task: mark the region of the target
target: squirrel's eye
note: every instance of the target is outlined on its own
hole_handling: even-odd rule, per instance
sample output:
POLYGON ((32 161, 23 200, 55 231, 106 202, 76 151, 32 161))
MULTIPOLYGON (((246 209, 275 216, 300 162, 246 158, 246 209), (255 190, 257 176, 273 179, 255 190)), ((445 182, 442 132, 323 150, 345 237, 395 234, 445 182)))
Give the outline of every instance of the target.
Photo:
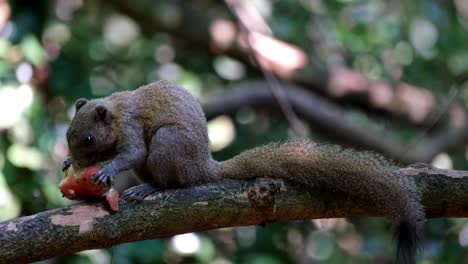
POLYGON ((85 145, 89 145, 88 146, 93 144, 94 142, 94 137, 92 136, 87 136, 84 140, 85 145))

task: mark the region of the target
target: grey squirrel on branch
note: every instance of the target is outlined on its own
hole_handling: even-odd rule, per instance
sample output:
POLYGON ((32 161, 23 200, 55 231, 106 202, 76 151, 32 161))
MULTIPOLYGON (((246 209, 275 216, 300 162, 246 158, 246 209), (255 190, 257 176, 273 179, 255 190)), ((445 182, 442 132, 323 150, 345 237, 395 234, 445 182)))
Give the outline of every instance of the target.
POLYGON ((77 168, 89 166, 102 161, 112 161, 95 174, 96 183, 109 185, 113 183, 116 174, 124 170, 134 169, 135 174, 145 183, 128 189, 122 197, 129 201, 140 201, 158 189, 190 186, 228 178, 233 179, 248 179, 258 177, 279 178, 306 186, 337 190, 353 196, 370 200, 396 225, 397 253, 397 263, 414 263, 421 230, 425 217, 424 211, 420 201, 419 193, 411 179, 398 177, 392 173, 397 167, 379 155, 369 152, 362 152, 331 145, 316 144, 306 140, 292 141, 280 144, 274 143, 248 150, 226 161, 219 162, 212 159, 210 151, 206 120, 200 104, 190 93, 172 83, 165 81, 159 81, 139 88, 133 91, 117 92, 107 97, 92 100, 80 99, 75 103, 76 113, 67 132, 70 156, 64 163, 64 170, 72 164, 77 168))

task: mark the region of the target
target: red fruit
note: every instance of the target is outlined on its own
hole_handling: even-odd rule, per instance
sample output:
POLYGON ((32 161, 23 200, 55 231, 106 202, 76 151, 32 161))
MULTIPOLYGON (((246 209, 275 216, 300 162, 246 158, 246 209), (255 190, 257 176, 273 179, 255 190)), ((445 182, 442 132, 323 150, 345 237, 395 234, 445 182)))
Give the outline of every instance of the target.
POLYGON ((110 186, 100 185, 96 184, 93 179, 93 174, 99 171, 102 167, 98 164, 85 168, 79 169, 78 170, 72 167, 72 166, 65 172, 66 174, 65 178, 60 182, 59 187, 63 195, 67 198, 71 200, 92 200, 96 199, 100 197, 106 192, 106 199, 110 207, 114 211, 118 211, 118 206, 119 194, 115 189, 110 186))
POLYGON ((100 185, 96 185, 92 177, 94 173, 98 172, 102 167, 98 164, 91 166, 86 168, 78 169, 73 168, 72 166, 65 172, 66 174, 65 178, 60 182, 59 187, 63 195, 67 198, 71 200, 90 200, 98 198, 111 188, 108 186, 100 185))

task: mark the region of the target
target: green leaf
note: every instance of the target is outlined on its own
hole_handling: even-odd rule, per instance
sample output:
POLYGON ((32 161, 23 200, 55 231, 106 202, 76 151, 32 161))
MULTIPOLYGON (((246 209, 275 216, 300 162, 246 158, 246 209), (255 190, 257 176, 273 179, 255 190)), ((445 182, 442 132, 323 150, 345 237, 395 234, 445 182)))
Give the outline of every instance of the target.
POLYGON ((30 35, 27 35, 22 41, 20 46, 22 51, 24 55, 27 59, 29 61, 36 66, 39 66, 45 63, 46 58, 45 53, 42 47, 40 42, 34 36, 30 35))

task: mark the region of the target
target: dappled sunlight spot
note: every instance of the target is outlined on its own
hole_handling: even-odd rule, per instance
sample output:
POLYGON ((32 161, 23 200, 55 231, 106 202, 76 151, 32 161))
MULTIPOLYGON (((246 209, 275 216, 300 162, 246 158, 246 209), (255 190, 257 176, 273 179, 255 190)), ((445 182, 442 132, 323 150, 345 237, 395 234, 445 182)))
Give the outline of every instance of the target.
POLYGON ((465 224, 462 229, 459 233, 458 238, 459 244, 464 247, 467 247, 468 245, 468 224, 465 224))
POLYGON ((403 65, 409 65, 412 63, 413 59, 413 50, 410 44, 405 41, 401 41, 395 46, 394 53, 394 54, 398 62, 403 65))
POLYGON ((27 84, 21 84, 16 90, 16 100, 18 101, 14 102, 18 104, 22 107, 19 108, 26 110, 31 104, 33 100, 33 91, 31 86, 27 84))
POLYGON ((465 160, 468 161, 468 147, 466 148, 465 149, 465 160))
POLYGON ((465 126, 467 121, 468 121, 467 114, 466 110, 465 109, 462 105, 458 104, 454 104, 450 109, 449 114, 450 125, 456 127, 458 127, 465 126))
POLYGON ((392 101, 394 95, 391 87, 384 83, 379 82, 372 84, 370 89, 369 91, 369 95, 371 102, 375 105, 379 107, 384 107, 389 105, 392 101))
POLYGON ((175 57, 175 51, 172 46, 165 44, 160 44, 155 50, 154 55, 154 59, 159 63, 164 64, 169 63, 173 61, 175 57))
POLYGON ((262 16, 262 17, 267 18, 267 19, 271 17, 272 11, 272 1, 270 0, 253 0, 249 1, 246 1, 252 3, 253 5, 256 9, 262 16))
POLYGON ((179 75, 181 74, 183 70, 178 64, 172 63, 168 63, 161 65, 157 70, 157 74, 159 78, 166 80, 168 80, 174 82, 178 79, 179 75))
POLYGON ((52 157, 54 161, 58 162, 62 162, 68 155, 68 146, 67 142, 65 138, 59 138, 55 143, 52 150, 52 157))
POLYGON ((24 84, 19 87, 15 88, 8 86, 0 90, 0 129, 10 128, 18 122, 19 122, 23 114, 30 106, 33 100, 33 95, 32 86, 24 84))
POLYGON ((57 0, 55 6, 55 13, 57 17, 63 20, 67 21, 72 19, 73 17, 73 13, 79 9, 83 4, 83 0, 57 0))
POLYGON ((434 58, 438 53, 434 46, 438 40, 439 34, 437 27, 427 19, 417 18, 412 21, 410 25, 409 32, 409 36, 411 43, 418 54, 422 56, 423 58, 428 59, 434 58))
POLYGON ((335 218, 329 218, 327 219, 315 219, 311 220, 314 225, 315 225, 317 229, 323 232, 330 231, 335 228, 335 227, 337 224, 337 219, 335 218))
POLYGON ((216 57, 213 63, 214 63, 214 68, 217 74, 221 77, 227 80, 238 80, 242 79, 245 75, 245 69, 244 65, 240 62, 238 61, 225 56, 220 56, 216 57))
POLYGON ((390 79, 397 80, 401 79, 403 72, 403 67, 401 63, 397 58, 395 54, 395 50, 390 48, 386 48, 382 53, 381 51, 381 58, 386 74, 388 74, 390 79))
POLYGON ((252 32, 249 36, 249 43, 251 47, 256 53, 259 56, 260 62, 265 69, 272 71, 281 76, 286 78, 291 76, 295 71, 305 66, 308 61, 306 54, 298 48, 288 43, 263 34, 255 32, 252 32))
POLYGON ((396 90, 398 98, 403 104, 402 106, 404 110, 407 110, 409 118, 414 122, 420 122, 427 118, 427 117, 435 105, 435 100, 433 96, 430 92, 408 84, 404 83, 398 85, 396 90))
POLYGON ((214 119, 213 119, 208 122, 208 135, 210 140, 210 144, 211 150, 215 152, 223 149, 231 144, 235 137, 235 128, 233 122, 231 118, 227 116, 220 116, 214 119))
POLYGON ((14 165, 18 167, 25 168, 32 170, 39 170, 44 168, 45 162, 45 158, 43 154, 36 148, 27 146, 20 144, 15 143, 8 148, 7 153, 7 157, 10 162, 14 165))
POLYGON ((336 240, 337 246, 349 254, 353 256, 357 256, 362 254, 363 246, 363 239, 361 235, 356 231, 355 226, 351 223, 345 218, 337 218, 337 220, 333 230, 336 235, 336 240))
POLYGON ((328 259, 332 255, 335 245, 333 236, 330 233, 318 231, 314 231, 307 237, 306 242, 306 255, 316 260, 322 261, 328 259))
POLYGON ((198 235, 194 233, 186 233, 188 234, 183 234, 174 236, 171 240, 170 243, 172 250, 179 254, 186 255, 194 254, 195 253, 201 249, 201 241, 198 235))
POLYGON ((294 248, 296 248, 303 247, 304 243, 304 237, 302 233, 299 230, 295 228, 290 228, 287 232, 287 238, 288 244, 289 244, 294 248))
POLYGON ((347 220, 346 218, 335 218, 337 221, 334 227, 334 231, 341 233, 345 232, 346 230, 350 229, 354 230, 354 225, 347 220))
MULTIPOLYGON (((376 21, 385 9, 385 5, 378 1, 369 1, 366 3, 352 5, 348 5, 341 13, 342 21, 350 26, 354 26, 360 24, 368 24, 376 21)), ((341 0, 341 2, 350 2, 353 0, 341 0)))
POLYGON ((1 38, 0 39, 0 58, 4 58, 5 57, 8 50, 11 46, 10 42, 5 39, 1 38))
POLYGON ((272 31, 267 23, 260 13, 256 6, 253 3, 253 1, 229 1, 230 6, 234 11, 241 22, 247 29, 248 31, 252 32, 256 32, 270 36, 272 35, 272 31))
MULTIPOLYGON (((19 216, 20 212, 20 204, 16 197, 12 194, 7 185, 3 174, 0 171, 0 222, 15 218, 19 216)), ((0 154, 0 155, 1 156, 3 161, 3 155, 0 154)))
POLYGON ((251 246, 256 242, 257 236, 257 231, 255 226, 243 226, 235 229, 236 236, 237 240, 241 247, 246 248, 251 246))
POLYGON ((61 50, 61 47, 67 43, 71 39, 71 34, 70 30, 68 26, 62 23, 54 23, 48 26, 43 34, 42 39, 43 46, 46 54, 49 61, 56 59, 59 55, 61 50))
POLYGON ((464 50, 460 50, 462 51, 456 51, 455 54, 451 55, 448 59, 448 67, 450 71, 454 74, 458 75, 463 74, 463 73, 468 71, 468 51, 464 50))
POLYGON ((355 256, 361 255, 363 247, 363 240, 361 236, 356 232, 355 231, 353 232, 349 232, 344 234, 340 234, 337 238, 337 245, 349 254, 355 256))
POLYGON ((369 88, 369 83, 368 79, 361 74, 352 71, 344 68, 337 68, 331 71, 328 85, 330 94, 334 96, 339 97, 346 95, 350 93, 363 92, 367 91, 369 88))
POLYGON ((112 257, 109 253, 108 251, 101 249, 93 249, 91 250, 87 250, 75 253, 82 256, 85 256, 89 258, 90 263, 112 263, 112 257))
POLYGON ((29 35, 25 37, 21 40, 20 47, 20 51, 25 58, 30 62, 37 67, 43 67, 46 60, 47 59, 46 54, 39 40, 33 35, 29 35))
POLYGON ((43 34, 43 40, 48 40, 53 41, 57 43, 61 46, 63 45, 70 40, 71 36, 71 33, 69 28, 66 24, 60 23, 54 23, 48 26, 43 34))
POLYGON ((468 1, 464 0, 454 0, 455 6, 459 14, 465 18, 468 18, 468 1))
POLYGON ((468 17, 460 16, 458 16, 458 21, 462 27, 466 30, 468 30, 468 17))
POLYGON ((21 62, 23 60, 24 56, 21 50, 18 46, 14 46, 10 45, 7 50, 5 54, 5 58, 8 63, 14 65, 12 64, 17 64, 21 62))
POLYGON ((219 258, 221 257, 217 258, 210 262, 210 264, 232 264, 233 262, 227 259, 223 258, 219 258))
POLYGON ((215 19, 210 25, 209 29, 212 43, 215 49, 219 48, 223 50, 229 48, 235 39, 236 35, 236 28, 233 22, 223 19, 215 19))
POLYGON ((182 88, 187 90, 194 96, 198 99, 201 97, 202 93, 202 81, 201 81, 199 76, 187 70, 183 70, 180 75, 178 79, 177 77, 176 83, 182 88))
POLYGON ((33 68, 31 64, 27 63, 21 63, 16 69, 15 73, 17 80, 21 83, 27 83, 31 81, 33 74, 33 68))
POLYGON ((353 64, 353 68, 362 73, 369 78, 374 79, 372 80, 380 79, 383 71, 381 65, 374 56, 370 55, 361 55, 363 56, 359 56, 354 60, 353 64))
POLYGON ((17 29, 15 23, 14 23, 11 21, 7 21, 5 25, 1 28, 0 29, 0 38, 4 38, 7 39, 11 38, 13 34, 16 30, 17 29))
POLYGON ((70 105, 70 106, 67 111, 67 114, 68 120, 72 120, 76 112, 76 109, 74 104, 70 105))
POLYGON ((446 153, 440 153, 434 157, 430 164, 435 167, 437 168, 444 169, 453 169, 453 163, 451 157, 446 153))
POLYGON ((20 121, 14 126, 10 129, 10 133, 11 139, 13 142, 26 145, 29 144, 33 143, 35 139, 35 134, 30 124, 27 119, 20 119, 20 121))
POLYGON ((140 34, 140 30, 137 24, 133 20, 128 17, 120 15, 113 15, 108 18, 104 25, 103 31, 104 39, 109 43, 116 46, 120 47, 127 46, 137 39, 140 34))
POLYGON ((0 0, 0 32, 6 24, 9 18, 10 18, 11 10, 8 1, 2 0, 0 0))

